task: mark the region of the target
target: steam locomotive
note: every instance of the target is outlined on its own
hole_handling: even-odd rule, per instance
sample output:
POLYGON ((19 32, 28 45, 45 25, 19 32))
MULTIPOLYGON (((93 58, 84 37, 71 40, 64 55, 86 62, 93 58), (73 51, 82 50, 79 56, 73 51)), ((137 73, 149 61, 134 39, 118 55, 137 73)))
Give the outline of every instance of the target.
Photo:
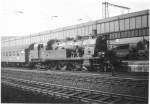
POLYGON ((109 60, 107 53, 108 53, 107 42, 106 38, 105 38, 101 36, 97 37, 88 36, 83 38, 82 39, 62 41, 54 40, 50 40, 46 43, 34 43, 30 45, 26 48, 20 47, 21 48, 16 48, 10 49, 12 48, 6 49, 6 48, 2 50, 2 66, 13 66, 28 67, 40 69, 62 70, 77 70, 102 71, 104 70, 105 63, 109 60))
MULTIPOLYGON (((50 40, 46 43, 34 43, 28 46, 24 47, 11 47, 3 49, 2 50, 2 66, 10 66, 27 67, 39 69, 61 70, 78 70, 99 71, 109 71, 111 70, 107 67, 115 67, 113 68, 118 69, 120 68, 122 63, 120 59, 124 56, 124 59, 130 57, 130 58, 134 57, 135 59, 135 53, 139 53, 139 51, 133 52, 135 51, 128 48, 130 47, 124 49, 121 48, 126 46, 119 46, 114 48, 110 48, 109 41, 109 40, 102 36, 94 37, 90 36, 86 36, 75 40, 74 39, 70 39, 62 41, 58 40, 50 40)), ((145 52, 148 53, 148 51, 142 51, 142 53, 144 52, 142 55, 147 55, 144 57, 148 58, 148 54, 144 54, 146 53, 145 52)), ((145 41, 144 44, 145 42, 148 46, 148 42, 145 41)))

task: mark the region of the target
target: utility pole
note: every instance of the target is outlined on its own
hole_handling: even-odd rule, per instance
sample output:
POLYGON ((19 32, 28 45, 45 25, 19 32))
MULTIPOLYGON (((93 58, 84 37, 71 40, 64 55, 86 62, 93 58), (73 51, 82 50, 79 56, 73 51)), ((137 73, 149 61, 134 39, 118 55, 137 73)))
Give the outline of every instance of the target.
POLYGON ((119 8, 128 10, 128 14, 130 9, 130 8, 123 6, 118 5, 107 2, 102 2, 102 5, 105 7, 102 8, 103 12, 102 10, 103 15, 102 13, 103 17, 104 18, 108 18, 109 16, 109 8, 107 7, 112 6, 119 8), (103 8, 104 8, 104 9, 103 10, 103 8))

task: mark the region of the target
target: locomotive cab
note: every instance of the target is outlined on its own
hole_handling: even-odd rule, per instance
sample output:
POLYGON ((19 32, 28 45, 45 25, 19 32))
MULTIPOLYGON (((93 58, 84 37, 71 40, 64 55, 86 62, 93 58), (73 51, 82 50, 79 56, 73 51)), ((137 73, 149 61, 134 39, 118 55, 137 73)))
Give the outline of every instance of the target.
POLYGON ((83 41, 84 51, 84 57, 86 58, 90 58, 94 56, 94 50, 96 42, 96 38, 92 39, 90 39, 83 41))
POLYGON ((40 61, 42 54, 42 52, 47 48, 45 46, 47 45, 44 43, 36 43, 34 44, 33 45, 33 46, 29 53, 29 59, 30 63, 32 60, 33 62, 36 61, 40 61))

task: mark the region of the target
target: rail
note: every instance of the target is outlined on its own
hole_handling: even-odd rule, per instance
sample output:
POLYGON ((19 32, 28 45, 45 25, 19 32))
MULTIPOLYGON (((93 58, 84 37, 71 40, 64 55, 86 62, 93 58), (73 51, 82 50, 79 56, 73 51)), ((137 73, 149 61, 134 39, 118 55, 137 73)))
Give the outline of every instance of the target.
POLYGON ((105 92, 92 90, 79 88, 74 87, 64 86, 56 84, 53 84, 41 82, 29 80, 19 79, 11 77, 8 77, 2 76, 2 83, 5 84, 12 86, 17 87, 22 89, 31 91, 44 94, 49 95, 60 97, 77 100, 84 102, 93 103, 111 104, 117 104, 115 103, 122 104, 147 104, 148 99, 144 97, 132 96, 122 94, 118 94, 105 92))

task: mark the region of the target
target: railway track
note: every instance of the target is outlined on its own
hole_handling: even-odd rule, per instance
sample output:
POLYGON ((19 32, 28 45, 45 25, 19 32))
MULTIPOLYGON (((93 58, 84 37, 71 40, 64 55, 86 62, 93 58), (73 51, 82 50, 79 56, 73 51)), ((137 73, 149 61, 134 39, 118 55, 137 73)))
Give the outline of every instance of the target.
MULTIPOLYGON (((83 72, 80 76, 80 73, 77 73, 72 75, 72 73, 64 73, 66 72, 62 73, 57 72, 51 73, 44 73, 43 71, 44 76, 47 76, 47 78, 61 80, 66 80, 70 81, 69 80, 73 81, 74 80, 84 82, 88 82, 96 84, 101 83, 109 84, 113 83, 118 85, 120 86, 124 85, 127 86, 125 85, 132 86, 138 86, 136 87, 140 86, 138 87, 143 86, 147 86, 148 79, 141 79, 127 78, 113 77, 107 76, 109 77, 103 76, 101 76, 97 74, 92 75, 94 74, 92 74, 88 76, 81 75, 83 74, 83 72)), ((18 73, 22 74, 22 72, 29 74, 29 73, 26 72, 28 71, 32 73, 41 74, 40 71, 39 72, 39 73, 38 72, 33 72, 30 70, 26 70, 14 71, 13 73, 13 70, 8 70, 11 71, 11 76, 14 72, 14 76, 17 72, 18 73)), ((3 73, 7 74, 8 73, 6 69, 6 73, 3 69, 3 73)), ((41 76, 42 78, 42 75, 41 76)))
POLYGON ((147 104, 148 102, 147 98, 135 96, 126 95, 122 94, 118 94, 105 92, 92 90, 79 88, 74 87, 64 86, 56 84, 53 84, 36 81, 21 79, 13 78, 15 77, 2 76, 2 83, 5 84, 15 87, 22 88, 20 89, 32 91, 38 93, 40 93, 46 95, 50 95, 64 98, 71 99, 83 102, 94 104, 147 104))
POLYGON ((132 79, 116 77, 115 78, 113 77, 103 75, 99 75, 83 74, 83 72, 80 76, 80 73, 73 73, 75 74, 64 72, 66 73, 53 72, 49 72, 47 73, 38 71, 38 72, 23 70, 2 70, 2 75, 9 77, 13 77, 19 79, 24 79, 29 80, 31 79, 35 81, 60 85, 64 86, 68 86, 73 87, 85 89, 90 89, 98 91, 102 91, 114 93, 123 94, 133 96, 147 97, 148 95, 148 79, 136 79, 132 78, 132 79))

